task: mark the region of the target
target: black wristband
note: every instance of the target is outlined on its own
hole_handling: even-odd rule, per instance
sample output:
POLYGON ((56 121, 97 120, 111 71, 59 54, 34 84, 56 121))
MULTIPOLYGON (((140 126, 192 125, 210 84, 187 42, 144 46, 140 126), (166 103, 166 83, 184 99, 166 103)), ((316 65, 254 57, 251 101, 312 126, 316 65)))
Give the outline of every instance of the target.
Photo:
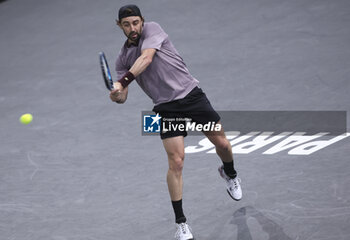
POLYGON ((120 82, 123 87, 124 88, 128 86, 135 78, 135 77, 129 70, 122 78, 117 81, 120 82))

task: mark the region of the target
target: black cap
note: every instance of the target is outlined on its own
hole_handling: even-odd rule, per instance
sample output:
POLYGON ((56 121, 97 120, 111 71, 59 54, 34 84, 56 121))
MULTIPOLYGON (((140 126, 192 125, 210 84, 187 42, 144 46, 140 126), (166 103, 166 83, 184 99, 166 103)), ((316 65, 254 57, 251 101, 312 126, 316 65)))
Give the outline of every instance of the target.
POLYGON ((142 17, 141 13, 139 8, 135 5, 129 4, 131 5, 126 5, 120 8, 119 11, 118 18, 119 16, 119 22, 123 18, 131 16, 138 16, 142 17))

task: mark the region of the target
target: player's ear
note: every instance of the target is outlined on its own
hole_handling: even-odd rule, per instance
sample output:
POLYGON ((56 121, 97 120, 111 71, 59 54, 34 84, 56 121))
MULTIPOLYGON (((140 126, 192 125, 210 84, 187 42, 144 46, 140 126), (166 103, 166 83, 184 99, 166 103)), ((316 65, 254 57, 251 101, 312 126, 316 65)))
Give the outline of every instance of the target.
POLYGON ((120 21, 116 19, 115 22, 116 20, 116 25, 117 25, 121 28, 122 28, 121 23, 120 21))
POLYGON ((143 15, 141 18, 142 24, 142 28, 144 25, 144 20, 145 22, 143 15))

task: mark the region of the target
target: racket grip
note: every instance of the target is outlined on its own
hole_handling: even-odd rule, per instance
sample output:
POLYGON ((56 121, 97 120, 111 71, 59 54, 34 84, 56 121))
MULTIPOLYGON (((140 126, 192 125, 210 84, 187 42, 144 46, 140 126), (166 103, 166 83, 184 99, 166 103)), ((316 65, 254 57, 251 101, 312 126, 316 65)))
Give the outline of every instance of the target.
POLYGON ((122 78, 117 81, 120 82, 123 87, 124 88, 128 86, 135 78, 135 77, 129 70, 122 78))

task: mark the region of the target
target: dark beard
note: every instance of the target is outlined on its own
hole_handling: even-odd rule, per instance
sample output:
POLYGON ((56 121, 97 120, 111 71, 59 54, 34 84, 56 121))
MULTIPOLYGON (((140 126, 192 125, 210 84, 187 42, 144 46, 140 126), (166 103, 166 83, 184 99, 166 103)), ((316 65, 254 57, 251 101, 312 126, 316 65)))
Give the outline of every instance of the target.
POLYGON ((140 34, 139 34, 136 32, 132 32, 128 35, 128 39, 132 42, 133 42, 137 44, 140 38, 140 34), (135 34, 137 34, 136 38, 131 37, 135 34))

